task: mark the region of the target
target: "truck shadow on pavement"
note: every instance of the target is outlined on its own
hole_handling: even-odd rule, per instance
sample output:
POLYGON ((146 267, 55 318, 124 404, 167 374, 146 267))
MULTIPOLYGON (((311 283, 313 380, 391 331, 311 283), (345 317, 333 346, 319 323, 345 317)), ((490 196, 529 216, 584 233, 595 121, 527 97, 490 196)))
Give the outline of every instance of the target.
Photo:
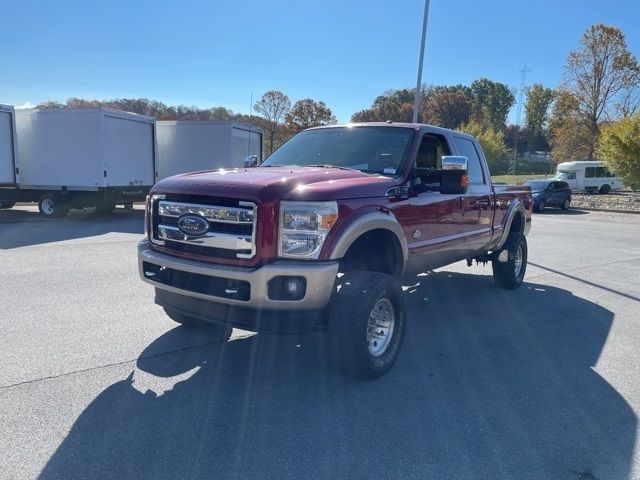
POLYGON ((223 343, 208 342, 205 332, 178 327, 157 338, 141 355, 131 375, 107 388, 86 408, 41 473, 41 478, 231 478, 318 479, 411 478, 625 479, 630 475, 637 420, 627 402, 593 369, 604 346, 614 315, 604 308, 558 288, 526 282, 517 292, 491 288, 491 276, 438 272, 417 278, 421 282, 406 291, 410 319, 403 349, 391 373, 375 381, 356 380, 341 373, 331 361, 327 336, 318 334, 301 337, 256 335, 223 343))
POLYGON ((20 209, 0 210, 0 250, 83 238, 101 235, 112 232, 143 234, 144 230, 144 209, 131 209, 117 208, 111 215, 98 215, 90 212, 74 211, 62 218, 42 218, 37 211, 20 209))

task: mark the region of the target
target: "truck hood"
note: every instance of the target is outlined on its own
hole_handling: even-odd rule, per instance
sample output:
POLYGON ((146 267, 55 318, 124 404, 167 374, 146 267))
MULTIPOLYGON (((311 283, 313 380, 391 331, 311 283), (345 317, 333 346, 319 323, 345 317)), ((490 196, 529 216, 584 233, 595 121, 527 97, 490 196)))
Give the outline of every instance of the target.
POLYGON ((398 184, 398 180, 384 176, 368 174, 355 170, 319 167, 255 167, 257 168, 197 172, 173 176, 159 182, 152 188, 152 193, 174 194, 244 199, 267 203, 277 200, 303 200, 312 201, 335 200, 383 196, 388 188, 398 184))

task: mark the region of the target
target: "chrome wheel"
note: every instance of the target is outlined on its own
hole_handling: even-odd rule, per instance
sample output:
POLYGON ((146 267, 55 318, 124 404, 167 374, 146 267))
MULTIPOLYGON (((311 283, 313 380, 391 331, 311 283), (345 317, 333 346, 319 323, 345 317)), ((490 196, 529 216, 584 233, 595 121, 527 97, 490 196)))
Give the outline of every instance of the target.
POLYGON ((523 262, 523 255, 522 246, 519 244, 516 250, 514 260, 514 272, 516 279, 520 274, 522 270, 523 262))
POLYGON ((51 215, 54 213, 55 209, 55 204, 52 198, 46 198, 42 200, 41 205, 42 212, 46 215, 51 215))
POLYGON ((395 320, 395 312, 392 303, 386 298, 381 298, 375 304, 369 316, 367 332, 367 340, 369 352, 371 355, 376 357, 381 355, 387 350, 394 332, 395 320))

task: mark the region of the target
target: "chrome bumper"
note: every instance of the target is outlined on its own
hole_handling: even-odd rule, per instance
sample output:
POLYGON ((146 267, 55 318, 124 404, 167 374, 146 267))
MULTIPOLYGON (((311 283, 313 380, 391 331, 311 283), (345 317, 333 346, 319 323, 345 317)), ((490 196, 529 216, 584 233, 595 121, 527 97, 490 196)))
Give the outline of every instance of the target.
POLYGON ((158 288, 182 295, 228 305, 243 306, 249 308, 271 310, 303 311, 324 308, 331 296, 339 266, 337 261, 323 262, 275 262, 259 268, 233 267, 183 259, 164 254, 151 250, 147 239, 138 243, 138 268, 142 280, 158 288), (244 281, 250 283, 250 297, 246 301, 198 293, 178 288, 155 281, 146 275, 143 266, 144 262, 170 269, 213 277, 244 281), (297 276, 306 278, 306 294, 301 300, 272 300, 268 298, 268 282, 276 276, 297 276))

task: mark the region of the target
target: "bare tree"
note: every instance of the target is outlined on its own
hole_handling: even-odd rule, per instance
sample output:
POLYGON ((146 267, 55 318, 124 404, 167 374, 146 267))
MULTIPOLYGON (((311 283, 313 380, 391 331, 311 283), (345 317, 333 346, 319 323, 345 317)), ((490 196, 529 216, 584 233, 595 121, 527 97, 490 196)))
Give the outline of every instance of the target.
POLYGON ((255 103, 254 108, 266 121, 266 132, 269 137, 269 143, 267 146, 268 154, 272 153, 275 149, 278 135, 282 129, 284 120, 291 107, 291 103, 287 95, 279 91, 268 91, 262 96, 260 100, 255 103))

